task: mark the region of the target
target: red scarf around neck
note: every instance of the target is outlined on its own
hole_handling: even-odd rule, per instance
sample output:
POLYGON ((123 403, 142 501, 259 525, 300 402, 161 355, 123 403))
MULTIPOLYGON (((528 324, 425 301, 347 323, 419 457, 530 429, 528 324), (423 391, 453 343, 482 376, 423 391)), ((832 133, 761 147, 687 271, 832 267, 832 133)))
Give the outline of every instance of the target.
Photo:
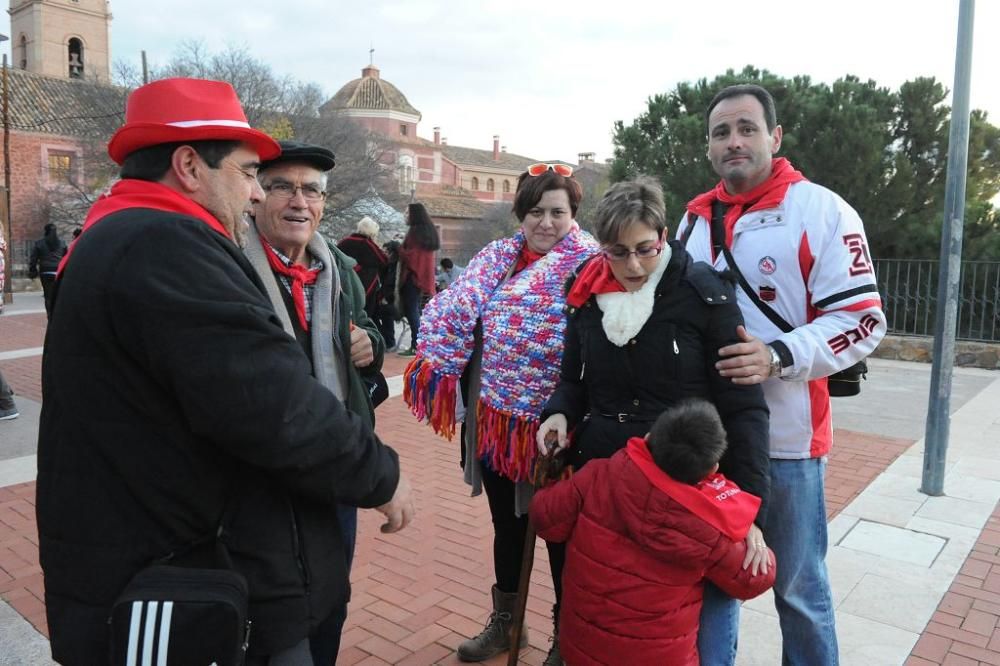
POLYGON ((305 286, 314 284, 318 278, 321 269, 310 269, 296 264, 288 265, 279 257, 269 243, 262 238, 261 243, 265 255, 272 270, 285 276, 291 281, 291 293, 300 325, 304 331, 309 332, 309 323, 306 316, 305 295, 305 286))
POLYGON ((602 254, 598 254, 586 263, 575 279, 566 299, 568 305, 578 308, 583 306, 592 295, 597 294, 627 291, 625 287, 616 279, 611 270, 610 261, 602 254))
POLYGON ((796 170, 786 158, 774 158, 772 162, 771 174, 766 180, 748 192, 740 194, 730 194, 725 188, 724 181, 720 181, 713 189, 694 198, 687 205, 688 211, 702 217, 710 223, 712 216, 712 203, 717 200, 729 206, 724 218, 724 225, 726 232, 726 247, 732 247, 733 229, 738 219, 747 212, 774 208, 782 202, 789 186, 794 183, 806 180, 802 173, 796 170))
MULTIPOLYGON (((199 204, 166 186, 155 182, 133 179, 123 179, 116 183, 93 204, 88 213, 81 231, 81 235, 103 219, 114 213, 127 209, 150 209, 176 213, 201 220, 215 231, 231 240, 231 236, 222 224, 207 210, 199 204)), ((60 263, 57 274, 62 273, 76 244, 74 240, 60 263)))
POLYGON ((544 253, 539 253, 532 250, 528 247, 526 242, 522 247, 512 274, 516 274, 539 259, 546 255, 544 253))

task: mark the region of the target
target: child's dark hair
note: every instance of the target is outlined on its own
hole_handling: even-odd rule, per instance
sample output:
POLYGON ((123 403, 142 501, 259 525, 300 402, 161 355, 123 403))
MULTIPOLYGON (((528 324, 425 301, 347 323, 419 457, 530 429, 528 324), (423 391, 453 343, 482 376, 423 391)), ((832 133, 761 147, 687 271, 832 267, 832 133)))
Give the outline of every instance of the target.
POLYGON ((705 400, 691 399, 674 406, 660 415, 654 424, 647 438, 648 447, 656 464, 672 478, 683 483, 694 484, 704 479, 724 454, 727 446, 726 434, 716 408, 705 400))

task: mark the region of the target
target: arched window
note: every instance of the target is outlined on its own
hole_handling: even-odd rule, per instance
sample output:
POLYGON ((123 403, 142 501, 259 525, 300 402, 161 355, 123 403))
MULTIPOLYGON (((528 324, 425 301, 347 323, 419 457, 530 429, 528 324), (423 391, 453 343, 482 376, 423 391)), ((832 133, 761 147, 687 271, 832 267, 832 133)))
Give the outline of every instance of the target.
POLYGON ((486 187, 488 192, 494 192, 495 190, 495 184, 493 179, 492 178, 487 180, 486 187))
POLYGON ((19 68, 23 69, 27 69, 27 41, 26 36, 22 34, 19 41, 19 57, 18 64, 19 68))
POLYGON ((510 193, 510 183, 506 178, 503 182, 502 187, 502 191, 505 193, 510 193))
POLYGON ((80 79, 84 78, 84 47, 82 41, 78 38, 69 38, 68 46, 69 78, 80 79))
POLYGON ((479 179, 476 177, 472 177, 471 182, 471 190, 476 191, 480 190, 479 189, 479 179))

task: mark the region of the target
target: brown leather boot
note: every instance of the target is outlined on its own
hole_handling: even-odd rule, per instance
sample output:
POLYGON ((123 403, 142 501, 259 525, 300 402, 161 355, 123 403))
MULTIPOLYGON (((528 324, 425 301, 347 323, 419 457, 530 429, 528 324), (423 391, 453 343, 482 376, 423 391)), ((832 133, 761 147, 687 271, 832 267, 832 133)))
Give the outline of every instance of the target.
MULTIPOLYGON (((512 617, 518 596, 516 593, 505 593, 501 591, 494 585, 492 589, 493 609, 482 632, 478 635, 461 643, 457 650, 458 658, 464 662, 478 662, 483 661, 510 649, 510 637, 513 621, 512 617)), ((527 647, 528 642, 527 630, 523 627, 522 631, 519 648, 527 647)))

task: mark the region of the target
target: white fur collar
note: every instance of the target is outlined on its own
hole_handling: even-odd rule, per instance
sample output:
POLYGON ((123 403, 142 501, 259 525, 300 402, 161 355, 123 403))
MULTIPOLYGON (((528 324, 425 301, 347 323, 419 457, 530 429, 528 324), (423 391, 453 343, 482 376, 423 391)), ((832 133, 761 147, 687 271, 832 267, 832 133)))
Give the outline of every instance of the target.
POLYGON ((663 250, 659 257, 659 263, 641 288, 633 292, 615 292, 599 294, 596 297, 597 304, 602 312, 602 326, 609 341, 619 347, 623 346, 638 334, 652 313, 656 289, 671 257, 671 247, 664 242, 663 250))

